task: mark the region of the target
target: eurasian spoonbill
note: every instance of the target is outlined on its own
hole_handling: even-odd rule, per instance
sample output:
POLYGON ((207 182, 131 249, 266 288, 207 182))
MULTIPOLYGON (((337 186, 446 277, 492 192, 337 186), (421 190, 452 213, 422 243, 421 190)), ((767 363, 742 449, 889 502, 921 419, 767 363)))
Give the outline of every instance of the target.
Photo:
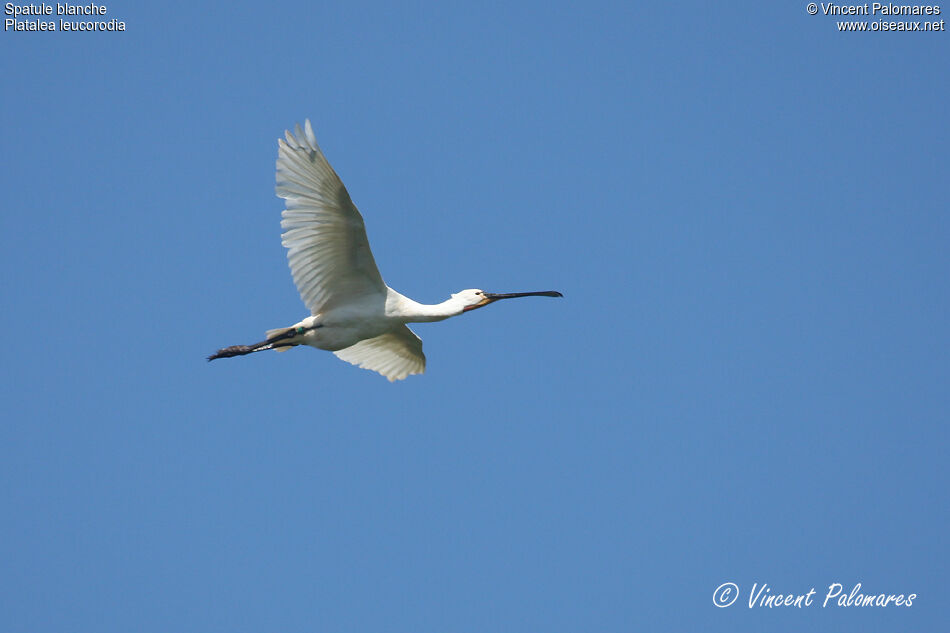
POLYGON ((293 134, 288 130, 279 142, 276 194, 287 202, 282 215, 282 243, 288 250, 288 259, 295 284, 311 315, 292 326, 266 331, 266 340, 250 345, 236 345, 217 350, 208 360, 238 356, 271 349, 285 351, 299 344, 334 352, 342 360, 379 373, 393 381, 424 372, 425 362, 421 339, 407 327, 406 323, 440 321, 484 306, 502 299, 530 296, 562 297, 556 290, 497 294, 475 289, 462 290, 441 303, 433 305, 419 304, 384 284, 369 246, 363 219, 342 183, 317 144, 310 122, 306 119, 303 131, 298 124, 293 134))

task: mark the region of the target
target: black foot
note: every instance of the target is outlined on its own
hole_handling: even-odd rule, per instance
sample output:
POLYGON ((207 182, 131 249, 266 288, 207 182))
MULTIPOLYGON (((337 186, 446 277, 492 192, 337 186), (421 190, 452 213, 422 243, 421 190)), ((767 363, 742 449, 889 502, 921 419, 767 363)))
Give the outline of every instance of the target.
POLYGON ((234 345, 219 350, 207 358, 208 362, 220 358, 225 358, 248 354, 254 350, 252 346, 242 345, 234 345))

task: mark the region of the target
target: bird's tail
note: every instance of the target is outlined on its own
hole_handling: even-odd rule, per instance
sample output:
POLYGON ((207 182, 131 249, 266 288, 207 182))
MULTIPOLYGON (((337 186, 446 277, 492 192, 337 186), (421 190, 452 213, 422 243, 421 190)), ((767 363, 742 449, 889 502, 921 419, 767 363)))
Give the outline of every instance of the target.
POLYGON ((245 355, 251 353, 273 349, 280 351, 285 351, 297 344, 291 343, 287 340, 297 335, 295 327, 288 328, 280 328, 267 331, 265 340, 251 345, 235 345, 219 349, 218 351, 206 358, 210 361, 220 358, 226 358, 245 355))

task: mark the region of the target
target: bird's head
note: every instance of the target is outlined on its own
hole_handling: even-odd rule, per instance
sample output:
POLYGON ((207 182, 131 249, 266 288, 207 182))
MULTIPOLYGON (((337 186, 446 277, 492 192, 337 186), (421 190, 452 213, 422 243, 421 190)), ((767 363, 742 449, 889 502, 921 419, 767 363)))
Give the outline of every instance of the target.
POLYGON ((466 312, 478 308, 482 307, 498 300, 529 296, 537 296, 560 297, 564 296, 559 292, 555 291, 544 291, 509 293, 492 293, 477 289, 468 289, 452 294, 452 298, 462 304, 462 312, 466 312))

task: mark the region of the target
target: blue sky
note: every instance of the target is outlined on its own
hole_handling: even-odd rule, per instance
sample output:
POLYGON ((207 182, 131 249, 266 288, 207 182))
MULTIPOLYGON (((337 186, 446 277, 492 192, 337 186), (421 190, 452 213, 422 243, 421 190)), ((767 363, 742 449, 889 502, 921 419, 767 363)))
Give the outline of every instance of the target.
POLYGON ((0 444, 0 617, 4 631, 409 631, 928 631, 947 622, 948 351, 948 44, 947 33, 838 33, 833 18, 807 15, 804 3, 271 3, 117 3, 107 13, 128 25, 125 33, 0 33, 3 325, 0 444), (273 188, 278 135, 306 117, 361 210, 384 280, 416 301, 439 302, 458 289, 559 289, 566 297, 503 303, 444 323, 418 326, 428 358, 427 374, 394 384, 310 348, 207 364, 203 357, 223 345, 251 342, 306 315, 286 267, 273 188), (751 585, 765 582, 774 593, 819 593, 835 582, 874 594, 918 594, 912 608, 748 609, 751 585), (729 609, 712 605, 713 592, 724 582, 736 582, 741 596, 729 609))

